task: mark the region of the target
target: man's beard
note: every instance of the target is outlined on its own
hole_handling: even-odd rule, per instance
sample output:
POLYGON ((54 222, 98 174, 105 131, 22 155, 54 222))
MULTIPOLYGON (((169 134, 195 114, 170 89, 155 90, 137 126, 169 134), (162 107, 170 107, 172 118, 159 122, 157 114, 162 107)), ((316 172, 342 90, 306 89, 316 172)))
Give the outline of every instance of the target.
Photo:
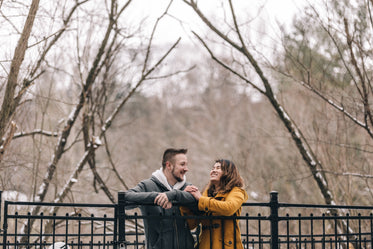
POLYGON ((179 182, 182 182, 184 179, 180 177, 175 175, 175 167, 174 167, 171 173, 172 173, 173 177, 179 182))

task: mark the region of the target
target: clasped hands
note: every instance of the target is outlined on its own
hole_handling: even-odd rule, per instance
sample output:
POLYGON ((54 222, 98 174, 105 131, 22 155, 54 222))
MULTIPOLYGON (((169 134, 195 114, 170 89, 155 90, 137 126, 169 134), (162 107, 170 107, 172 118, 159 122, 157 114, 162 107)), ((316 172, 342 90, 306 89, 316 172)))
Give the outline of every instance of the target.
MULTIPOLYGON (((165 193, 159 193, 156 197, 154 201, 154 203, 160 206, 165 209, 170 209, 172 206, 172 202, 170 201, 165 193)), ((201 194, 197 187, 193 185, 189 185, 183 190, 190 193, 194 196, 193 197, 198 201, 200 199, 201 195, 201 194)))
POLYGON ((191 193, 196 200, 198 201, 200 199, 201 195, 201 193, 196 186, 192 185, 188 185, 184 190, 185 191, 191 193))

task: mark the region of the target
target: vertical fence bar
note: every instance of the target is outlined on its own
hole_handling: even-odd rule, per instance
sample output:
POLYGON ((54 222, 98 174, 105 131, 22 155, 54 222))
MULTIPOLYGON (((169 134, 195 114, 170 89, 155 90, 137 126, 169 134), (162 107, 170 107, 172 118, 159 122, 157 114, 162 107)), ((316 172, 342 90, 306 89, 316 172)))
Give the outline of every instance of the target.
POLYGON ((261 225, 261 215, 259 212, 258 217, 258 248, 261 249, 263 248, 262 245, 261 225))
POLYGON ((69 214, 67 213, 64 215, 66 216, 65 227, 66 225, 65 230, 65 240, 66 248, 68 244, 69 230, 69 214))
POLYGON ((290 249, 290 231, 289 220, 289 216, 290 216, 287 212, 286 216, 287 220, 286 218, 286 229, 287 233, 286 231, 287 245, 287 249, 290 249))
POLYGON ((269 219, 270 217, 271 227, 271 249, 277 249, 279 248, 278 243, 278 210, 279 206, 278 201, 278 192, 274 191, 273 190, 270 194, 270 205, 271 213, 269 219))
POLYGON ((302 229, 301 224, 302 226, 301 221, 301 215, 299 212, 298 216, 299 220, 298 221, 298 236, 299 242, 298 240, 299 246, 298 248, 300 249, 302 248, 301 244, 302 246, 302 229))
POLYGON ((52 246, 53 244, 52 248, 54 249, 55 248, 56 236, 56 230, 55 232, 56 228, 56 213, 53 213, 53 224, 52 237, 53 235, 52 240, 52 246))
POLYGON ((31 220, 31 214, 29 211, 27 214, 27 244, 26 248, 29 249, 30 247, 30 242, 31 226, 30 228, 31 220))
POLYGON ((136 245, 136 249, 140 248, 138 246, 139 242, 138 244, 139 239, 138 230, 138 220, 137 216, 138 216, 137 212, 135 212, 135 233, 136 245))
POLYGON ((337 214, 334 214, 334 235, 335 245, 335 249, 338 249, 338 233, 337 218, 337 214))
MULTIPOLYGON (((112 241, 113 249, 117 249, 117 243, 116 243, 118 240, 118 231, 117 233, 118 229, 118 205, 115 205, 114 210, 114 217, 113 232, 112 239, 113 239, 112 241)), ((109 241, 108 242, 109 244, 109 241)))
POLYGON ((325 249, 326 243, 325 245, 326 241, 326 235, 325 220, 325 213, 323 213, 322 216, 322 249, 325 249))
POLYGON ((361 213, 358 213, 358 225, 359 241, 359 248, 363 248, 361 247, 362 245, 362 237, 361 232, 362 234, 361 227, 361 213))
POLYGON ((310 229, 311 235, 310 241, 311 245, 311 249, 314 249, 314 233, 313 229, 314 231, 313 224, 313 213, 311 213, 310 216, 310 227, 311 231, 310 229))
POLYGON ((8 229, 7 221, 8 207, 8 203, 6 200, 4 203, 4 213, 3 230, 3 249, 6 249, 7 233, 7 227, 8 229))
POLYGON ((91 214, 91 228, 90 226, 91 230, 91 234, 90 234, 91 236, 90 241, 91 239, 90 244, 90 249, 93 249, 94 247, 94 241, 95 243, 94 238, 94 214, 91 214))
POLYGON ((77 236, 78 246, 77 245, 78 249, 81 249, 82 247, 81 243, 80 245, 81 237, 81 218, 82 216, 80 212, 78 215, 78 238, 77 236))
POLYGON ((106 220, 107 216, 108 215, 104 214, 104 223, 103 238, 103 249, 105 249, 106 243, 106 236, 107 224, 106 220))
POLYGON ((369 216, 370 218, 370 248, 373 248, 373 215, 371 212, 369 216))
MULTIPOLYGON (((40 249, 42 249, 42 245, 43 233, 43 214, 44 216, 43 212, 41 212, 40 217, 40 225, 39 240, 40 240, 39 243, 40 249)), ((36 248, 37 248, 36 244, 35 247, 36 248)))
POLYGON ((349 242, 350 238, 349 231, 350 227, 349 226, 349 213, 346 214, 347 232, 346 230, 347 234, 347 237, 346 235, 347 239, 347 248, 348 248, 350 243, 349 242))
POLYGON ((117 216, 118 228, 118 242, 120 246, 120 248, 124 248, 125 238, 125 192, 121 191, 122 192, 118 192, 118 212, 117 216))
POLYGON ((246 229, 246 236, 245 234, 246 238, 246 248, 249 248, 249 226, 248 222, 249 222, 248 218, 249 214, 247 212, 246 215, 246 220, 245 218, 246 222, 245 221, 246 229))

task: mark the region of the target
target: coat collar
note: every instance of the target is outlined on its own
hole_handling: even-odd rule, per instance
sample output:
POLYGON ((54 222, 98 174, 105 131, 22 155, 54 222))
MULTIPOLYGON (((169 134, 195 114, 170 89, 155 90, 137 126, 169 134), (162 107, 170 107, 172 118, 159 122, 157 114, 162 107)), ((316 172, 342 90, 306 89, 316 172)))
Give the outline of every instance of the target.
POLYGON ((162 167, 161 168, 152 173, 153 178, 154 177, 163 185, 169 190, 172 191, 173 189, 177 189, 179 190, 185 185, 186 181, 186 177, 184 175, 184 178, 182 182, 177 182, 172 188, 169 184, 166 177, 163 172, 162 167))

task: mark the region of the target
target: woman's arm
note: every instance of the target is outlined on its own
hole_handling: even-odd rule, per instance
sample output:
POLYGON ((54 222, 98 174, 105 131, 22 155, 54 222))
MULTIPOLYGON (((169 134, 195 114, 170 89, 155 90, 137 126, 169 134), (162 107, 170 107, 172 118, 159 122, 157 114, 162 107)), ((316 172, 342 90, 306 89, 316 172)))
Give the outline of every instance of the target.
POLYGON ((242 205, 247 199, 247 195, 245 191, 241 188, 235 187, 229 193, 225 199, 226 200, 218 200, 211 197, 204 196, 204 195, 200 197, 198 204, 198 206, 199 210, 207 212, 211 212, 213 215, 220 216, 218 215, 225 216, 230 216, 234 214, 242 205))

